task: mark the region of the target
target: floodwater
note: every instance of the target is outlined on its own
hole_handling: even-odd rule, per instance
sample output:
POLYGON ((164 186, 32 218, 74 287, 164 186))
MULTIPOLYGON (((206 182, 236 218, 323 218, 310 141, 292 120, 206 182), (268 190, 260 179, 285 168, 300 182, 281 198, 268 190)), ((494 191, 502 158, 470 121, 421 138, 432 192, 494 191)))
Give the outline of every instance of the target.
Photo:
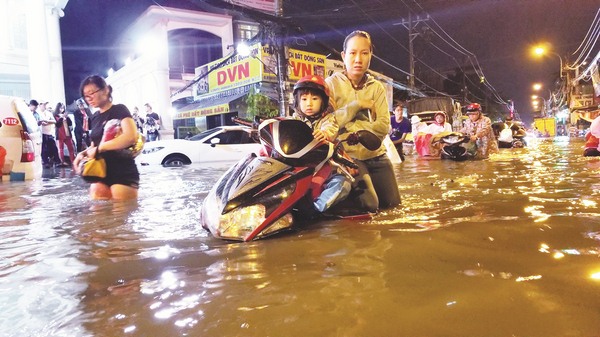
POLYGON ((526 149, 505 149, 488 160, 459 162, 410 158, 396 167, 403 205, 383 212, 370 221, 320 221, 301 230, 251 243, 230 243, 213 238, 198 226, 198 209, 205 195, 227 166, 207 167, 193 165, 181 168, 143 168, 139 201, 131 203, 88 201, 85 183, 66 169, 47 172, 42 182, 0 183, 0 336, 351 336, 468 337, 600 336, 600 158, 581 158, 582 142, 558 138, 536 142, 526 149))

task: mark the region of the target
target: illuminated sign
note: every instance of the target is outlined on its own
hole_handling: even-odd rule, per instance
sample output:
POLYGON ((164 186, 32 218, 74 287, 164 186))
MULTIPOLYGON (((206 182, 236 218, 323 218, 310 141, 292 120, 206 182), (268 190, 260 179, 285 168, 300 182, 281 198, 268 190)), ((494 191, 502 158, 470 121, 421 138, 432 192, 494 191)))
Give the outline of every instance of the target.
MULTIPOLYGON (((229 59, 225 58, 217 60, 196 68, 195 76, 200 76, 204 75, 194 86, 194 96, 195 100, 201 99, 205 94, 218 92, 233 89, 262 81, 262 65, 259 59, 253 56, 244 56, 236 55, 229 59)), ((251 46, 251 55, 258 55, 259 44, 251 46)))
MULTIPOLYGON (((289 81, 294 83, 301 78, 308 75, 318 75, 326 77, 326 58, 324 55, 307 52, 294 49, 287 49, 288 65, 288 69, 287 69, 289 81)), ((276 70, 277 64, 275 55, 271 54, 268 46, 264 46, 261 50, 261 59, 264 65, 264 71, 263 80, 268 81, 276 81, 276 70)))
MULTIPOLYGON (((263 81, 277 82, 277 60, 271 51, 271 47, 267 45, 255 44, 250 47, 250 56, 244 56, 236 55, 230 59, 224 58, 217 60, 196 68, 196 77, 205 75, 194 85, 194 92, 195 100, 199 100, 203 95, 232 89, 263 81)), ((288 80, 292 83, 307 75, 318 75, 326 77, 326 59, 324 55, 292 49, 287 49, 288 65, 288 80)))

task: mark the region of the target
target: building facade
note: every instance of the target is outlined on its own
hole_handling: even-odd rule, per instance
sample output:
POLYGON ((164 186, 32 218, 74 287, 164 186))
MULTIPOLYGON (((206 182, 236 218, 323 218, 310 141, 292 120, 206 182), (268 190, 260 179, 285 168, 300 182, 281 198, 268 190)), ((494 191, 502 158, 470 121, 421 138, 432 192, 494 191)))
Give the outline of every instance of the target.
POLYGON ((20 97, 26 100, 31 99, 46 100, 52 103, 65 102, 65 93, 62 58, 62 48, 59 21, 64 15, 63 11, 69 0, 0 0, 0 71, 0 94, 4 95, 20 97))

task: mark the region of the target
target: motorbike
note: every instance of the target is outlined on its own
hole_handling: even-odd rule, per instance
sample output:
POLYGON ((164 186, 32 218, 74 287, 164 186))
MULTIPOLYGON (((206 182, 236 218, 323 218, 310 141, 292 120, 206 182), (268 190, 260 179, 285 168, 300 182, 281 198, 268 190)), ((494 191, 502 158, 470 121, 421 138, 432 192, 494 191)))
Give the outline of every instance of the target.
POLYGON ((475 144, 471 142, 469 137, 459 132, 444 132, 432 137, 431 144, 440 148, 440 155, 441 159, 448 159, 456 161, 462 161, 473 158, 476 151, 475 144))
POLYGON ((516 135, 506 136, 502 137, 502 133, 501 131, 500 136, 498 139, 498 147, 501 148, 524 148, 526 145, 525 139, 525 135, 516 135))
POLYGON ((522 148, 526 146, 526 132, 524 128, 519 124, 514 123, 508 128, 505 123, 493 123, 492 127, 497 138, 499 148, 522 148))
MULTIPOLYGON (((352 145, 360 144, 371 150, 381 147, 381 140, 371 132, 362 130, 335 144, 314 139, 311 128, 301 121, 289 119, 268 119, 258 125, 258 136, 265 149, 266 155, 250 154, 243 158, 224 173, 210 191, 201 206, 200 219, 202 227, 218 238, 245 242, 264 238, 285 231, 291 230, 308 218, 305 212, 309 200, 318 194, 324 183, 323 171, 338 168, 353 180, 352 175, 346 168, 356 169, 357 167, 343 151, 343 142, 352 145)), ((361 214, 371 216, 366 211, 361 214)))

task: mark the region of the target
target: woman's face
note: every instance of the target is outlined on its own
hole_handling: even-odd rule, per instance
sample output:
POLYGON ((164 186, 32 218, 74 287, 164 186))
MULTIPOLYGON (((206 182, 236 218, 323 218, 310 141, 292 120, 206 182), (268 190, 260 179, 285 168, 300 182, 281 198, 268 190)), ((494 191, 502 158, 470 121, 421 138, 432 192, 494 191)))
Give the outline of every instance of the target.
POLYGON ((109 101, 107 92, 107 88, 99 89, 95 84, 89 84, 84 87, 83 92, 85 101, 91 106, 95 108, 103 106, 107 102, 109 101))
POLYGON ((352 79, 360 79, 366 73, 369 68, 372 55, 370 41, 366 38, 358 35, 349 39, 345 49, 342 53, 342 56, 347 74, 352 79))
POLYGON ((436 122, 439 124, 443 124, 445 121, 445 117, 443 115, 439 114, 438 113, 435 117, 436 122))

